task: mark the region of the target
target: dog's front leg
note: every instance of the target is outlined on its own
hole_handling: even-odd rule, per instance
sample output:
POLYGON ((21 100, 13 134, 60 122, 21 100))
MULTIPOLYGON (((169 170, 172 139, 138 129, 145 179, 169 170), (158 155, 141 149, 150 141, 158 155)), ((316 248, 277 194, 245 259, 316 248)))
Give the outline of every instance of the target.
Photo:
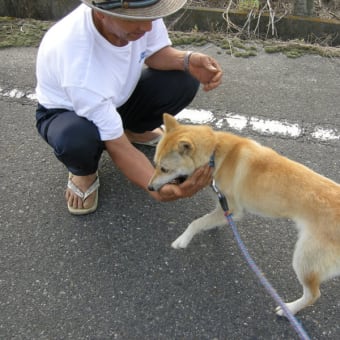
POLYGON ((225 225, 227 222, 223 213, 222 209, 218 206, 215 210, 210 213, 199 218, 193 221, 183 233, 173 242, 171 246, 176 249, 182 248, 186 248, 187 246, 195 235, 200 232, 225 225))

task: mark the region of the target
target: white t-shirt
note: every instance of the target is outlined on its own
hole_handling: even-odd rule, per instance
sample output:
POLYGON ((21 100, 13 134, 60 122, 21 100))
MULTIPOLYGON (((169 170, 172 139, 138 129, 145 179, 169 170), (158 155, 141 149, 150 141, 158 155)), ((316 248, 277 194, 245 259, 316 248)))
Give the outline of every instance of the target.
POLYGON ((122 119, 116 109, 126 102, 134 90, 142 71, 145 59, 157 51, 171 44, 164 22, 160 19, 153 21, 151 31, 146 33, 143 37, 122 47, 115 46, 108 42, 97 30, 93 23, 91 9, 87 6, 82 4, 67 16, 57 23, 47 32, 42 41, 38 52, 36 69, 37 83, 36 92, 39 103, 47 108, 63 108, 75 111, 77 115, 84 117, 93 122, 98 128, 102 141, 119 138, 123 133, 122 119))

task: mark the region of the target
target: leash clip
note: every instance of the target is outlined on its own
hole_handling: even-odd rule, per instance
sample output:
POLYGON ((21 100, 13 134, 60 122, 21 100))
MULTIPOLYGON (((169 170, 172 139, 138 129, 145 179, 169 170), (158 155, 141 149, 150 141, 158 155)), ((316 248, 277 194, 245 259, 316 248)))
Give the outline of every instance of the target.
POLYGON ((227 200, 224 194, 222 193, 221 192, 217 186, 216 183, 215 179, 214 178, 211 184, 211 187, 218 197, 221 207, 225 213, 227 213, 229 212, 229 208, 228 205, 227 200))
MULTIPOLYGON (((218 197, 221 207, 227 216, 230 215, 227 200, 224 194, 222 193, 221 192, 217 186, 216 183, 215 179, 212 180, 211 186, 213 190, 216 194, 218 197)), ((209 160, 209 166, 213 168, 215 167, 215 152, 213 152, 209 160)))

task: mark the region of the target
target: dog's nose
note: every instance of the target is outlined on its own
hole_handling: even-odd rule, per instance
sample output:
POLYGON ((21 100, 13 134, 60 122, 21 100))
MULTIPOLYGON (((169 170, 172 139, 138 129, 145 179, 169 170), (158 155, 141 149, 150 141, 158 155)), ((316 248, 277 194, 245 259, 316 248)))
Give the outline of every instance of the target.
POLYGON ((148 190, 151 191, 155 191, 154 187, 152 185, 148 185, 148 190))

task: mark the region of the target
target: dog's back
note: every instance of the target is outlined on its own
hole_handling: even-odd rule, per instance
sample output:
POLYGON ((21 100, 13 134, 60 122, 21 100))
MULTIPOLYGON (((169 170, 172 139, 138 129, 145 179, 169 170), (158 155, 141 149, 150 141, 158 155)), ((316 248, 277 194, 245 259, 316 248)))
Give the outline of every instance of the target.
POLYGON ((261 145, 253 140, 236 136, 230 133, 216 132, 217 136, 216 157, 217 161, 216 178, 220 187, 226 195, 231 195, 237 198, 247 210, 263 215, 274 217, 297 218, 301 217, 306 218, 310 216, 314 218, 321 215, 325 215, 325 211, 329 211, 332 219, 340 221, 340 185, 299 163, 280 155, 270 148, 261 145))

